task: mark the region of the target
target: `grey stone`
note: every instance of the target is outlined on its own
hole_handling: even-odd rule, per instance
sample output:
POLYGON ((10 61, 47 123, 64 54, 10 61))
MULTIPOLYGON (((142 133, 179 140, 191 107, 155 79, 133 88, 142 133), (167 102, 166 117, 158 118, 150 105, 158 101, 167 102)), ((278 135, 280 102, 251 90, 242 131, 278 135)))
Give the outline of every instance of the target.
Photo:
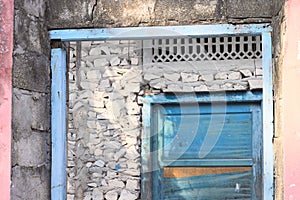
POLYGON ((198 81, 199 76, 198 74, 186 73, 182 72, 181 74, 182 82, 188 83, 190 82, 194 82, 198 81))
POLYGON ((257 17, 255 18, 264 17, 272 17, 273 7, 273 3, 272 1, 254 0, 249 0, 246 2, 242 0, 228 0, 227 5, 227 9, 228 15, 229 17, 238 18, 246 18, 257 17))
POLYGON ((26 90, 13 89, 13 104, 14 108, 12 114, 13 122, 12 120, 13 130, 16 133, 15 138, 19 138, 19 136, 26 136, 23 134, 29 134, 32 130, 46 131, 50 129, 50 98, 49 94, 38 93, 25 91, 26 90), (26 113, 29 117, 24 117, 24 113, 26 113))
POLYGON ((100 188, 95 188, 93 191, 92 196, 93 200, 103 200, 104 199, 103 194, 103 193, 100 188))
POLYGON ((49 180, 50 174, 50 170, 45 167, 46 166, 36 167, 28 167, 14 166, 16 167, 12 167, 12 177, 11 194, 11 198, 16 200, 29 199, 35 199, 38 197, 39 200, 49 200, 50 198, 50 178, 49 180), (30 191, 32 192, 27 192, 30 191))
POLYGON ((110 191, 105 194, 105 199, 108 200, 117 200, 118 198, 118 193, 115 191, 110 191))
POLYGON ((131 65, 138 65, 139 61, 138 58, 131 58, 130 61, 131 61, 131 65))
POLYGON ((241 73, 239 72, 232 72, 228 75, 228 79, 231 80, 238 80, 242 78, 241 73))
POLYGON ((111 86, 110 81, 109 79, 104 79, 106 80, 101 80, 100 83, 100 89, 110 88, 109 87, 111 86))
POLYGON ((109 63, 106 58, 100 58, 102 59, 98 59, 94 60, 94 66, 97 67, 102 67, 109 66, 109 63))
POLYGON ((241 74, 245 77, 251 77, 252 76, 252 72, 249 70, 240 70, 241 74))
POLYGON ((48 148, 46 142, 47 138, 45 133, 33 132, 29 135, 29 136, 25 138, 21 138, 13 143, 13 162, 14 164, 18 164, 20 166, 33 167, 45 165, 47 161, 47 150, 48 148))
POLYGON ((130 191, 135 191, 140 189, 139 185, 139 181, 137 180, 127 180, 126 185, 126 189, 128 189, 130 191))
POLYGON ((146 81, 150 81, 154 79, 158 79, 162 77, 162 75, 149 73, 150 72, 145 72, 144 77, 144 78, 146 81))
POLYGON ((263 81, 261 80, 248 80, 249 85, 250 89, 250 90, 257 89, 261 89, 263 86, 263 81))
POLYGON ((219 72, 221 73, 217 73, 215 76, 215 79, 218 80, 225 80, 229 77, 228 76, 226 72, 219 72))
POLYGON ((214 79, 214 75, 212 74, 204 74, 206 75, 201 75, 200 78, 200 80, 205 81, 213 81, 214 79))
POLYGON ((119 180, 113 179, 115 180, 109 180, 108 183, 109 187, 114 189, 115 188, 124 188, 125 186, 124 182, 123 182, 119 180))
POLYGON ((19 55, 15 55, 14 58, 13 84, 14 87, 27 90, 41 92, 49 92, 50 88, 50 70, 49 65, 50 67, 49 58, 44 55, 36 55, 32 53, 25 53, 27 54, 19 55))
POLYGON ((105 162, 101 160, 97 160, 94 164, 97 166, 102 167, 104 167, 105 163, 105 162))
POLYGON ((113 66, 118 66, 119 65, 121 61, 119 57, 114 57, 110 59, 110 65, 113 66))
POLYGON ((101 78, 101 74, 99 70, 90 70, 88 71, 87 71, 86 75, 87 79, 92 80, 99 80, 101 78))
POLYGON ((112 54, 121 54, 122 53, 122 49, 120 47, 116 47, 114 48, 110 48, 111 55, 112 54))
POLYGON ((263 74, 263 70, 261 69, 257 69, 259 68, 255 69, 255 75, 258 76, 262 76, 263 74))
POLYGON ((165 78, 171 81, 176 82, 180 79, 180 74, 178 73, 164 73, 164 78, 165 78))
POLYGON ((122 189, 119 200, 133 200, 137 199, 136 195, 135 195, 131 193, 127 190, 124 189, 123 191, 122 189))
POLYGON ((201 85, 199 86, 194 88, 194 91, 197 92, 208 91, 208 87, 205 85, 201 85))

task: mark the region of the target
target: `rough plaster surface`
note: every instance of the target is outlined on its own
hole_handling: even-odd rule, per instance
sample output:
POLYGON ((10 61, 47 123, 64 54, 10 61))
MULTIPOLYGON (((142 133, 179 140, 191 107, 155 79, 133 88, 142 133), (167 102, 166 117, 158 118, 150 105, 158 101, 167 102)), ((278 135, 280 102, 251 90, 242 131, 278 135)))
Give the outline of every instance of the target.
POLYGON ((63 0, 59 1, 49 1, 49 24, 51 28, 98 27, 136 26, 153 25, 172 25, 205 23, 224 22, 233 21, 231 22, 240 23, 244 21, 249 22, 259 22, 270 21, 272 17, 275 3, 273 1, 251 0, 247 1, 215 0, 166 0, 159 1, 155 0, 139 1, 140 0, 118 1, 84 0, 77 0, 70 4, 68 0, 63 0))

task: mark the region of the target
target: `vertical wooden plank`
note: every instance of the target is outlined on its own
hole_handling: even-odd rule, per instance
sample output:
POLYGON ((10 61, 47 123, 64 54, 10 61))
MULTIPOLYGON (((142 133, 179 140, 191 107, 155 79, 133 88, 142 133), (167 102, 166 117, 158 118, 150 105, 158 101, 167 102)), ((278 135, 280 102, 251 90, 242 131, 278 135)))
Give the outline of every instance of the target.
POLYGON ((52 136, 52 155, 51 188, 51 200, 66 200, 66 52, 61 49, 52 49, 51 54, 51 61, 52 83, 51 95, 52 117, 51 126, 52 128, 51 132, 52 136))
POLYGON ((273 136, 273 98, 272 75, 272 50, 271 43, 272 45, 271 36, 271 32, 262 32, 263 56, 262 60, 263 68, 263 144, 264 148, 263 153, 263 163, 264 161, 263 170, 264 194, 264 200, 269 200, 273 199, 273 173, 274 169, 273 150, 273 142, 272 144, 273 136))

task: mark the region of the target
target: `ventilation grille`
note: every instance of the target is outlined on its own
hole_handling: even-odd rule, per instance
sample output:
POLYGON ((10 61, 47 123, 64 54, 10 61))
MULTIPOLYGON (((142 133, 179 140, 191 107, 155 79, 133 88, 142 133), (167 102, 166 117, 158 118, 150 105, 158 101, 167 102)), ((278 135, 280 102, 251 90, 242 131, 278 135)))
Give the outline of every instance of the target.
POLYGON ((262 49, 261 36, 232 36, 230 37, 218 37, 196 38, 168 39, 158 39, 150 41, 150 47, 148 46, 145 48, 152 48, 152 55, 151 63, 166 62, 193 61, 220 60, 228 60, 251 59, 262 59, 262 49))

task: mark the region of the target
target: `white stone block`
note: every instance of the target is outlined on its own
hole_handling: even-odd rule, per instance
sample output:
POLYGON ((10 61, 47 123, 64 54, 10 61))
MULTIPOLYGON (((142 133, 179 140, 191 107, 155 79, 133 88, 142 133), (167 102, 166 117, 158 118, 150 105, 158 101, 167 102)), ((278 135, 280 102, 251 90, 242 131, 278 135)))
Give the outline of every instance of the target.
POLYGON ((139 61, 139 59, 137 58, 131 58, 130 61, 131 61, 131 65, 138 65, 139 61))
POLYGON ((179 85, 175 84, 170 84, 166 87, 168 88, 163 90, 165 92, 181 92, 182 90, 182 89, 179 85))
POLYGON ((99 80, 101 78, 101 74, 99 70, 91 70, 87 71, 87 72, 86 76, 88 80, 99 80))
POLYGON ((149 84, 152 88, 159 89, 166 88, 167 85, 166 84, 164 79, 162 79, 158 78, 160 79, 155 79, 151 80, 149 84))
POLYGON ((232 87, 236 90, 246 90, 247 88, 247 86, 239 84, 236 84, 232 87))
POLYGON ((227 90, 228 89, 232 89, 233 88, 233 84, 231 83, 226 83, 222 85, 221 84, 221 89, 227 90))
POLYGON ((188 83, 190 82, 194 82, 198 81, 199 77, 199 76, 198 74, 186 73, 182 72, 181 74, 182 82, 188 83))
POLYGON ((185 92, 193 92, 194 90, 195 89, 191 86, 187 86, 183 85, 182 91, 185 92))
POLYGON ((133 160, 139 157, 140 157, 140 155, 136 149, 136 147, 134 146, 130 146, 127 150, 127 152, 125 156, 125 157, 129 159, 133 159, 133 160))
POLYGON ((139 190, 140 186, 139 188, 139 181, 137 180, 127 180, 126 185, 126 189, 128 189, 130 191, 134 191, 139 190))
POLYGON ((164 77, 167 79, 175 82, 179 80, 180 76, 180 74, 178 73, 169 73, 171 74, 167 73, 164 73, 164 77))
POLYGON ((240 70, 241 74, 245 77, 251 77, 252 76, 252 72, 251 71, 246 69, 247 70, 240 70))
POLYGON ((117 179, 113 180, 109 180, 108 183, 109 187, 114 188, 124 188, 125 186, 124 182, 119 180, 115 180, 117 179))
POLYGON ((99 149, 95 149, 94 154, 95 156, 99 156, 103 155, 103 150, 99 149))
POLYGON ((121 61, 119 57, 114 57, 110 59, 110 65, 113 66, 118 66, 119 65, 121 61))
POLYGON ((89 53, 91 55, 101 55, 101 49, 98 45, 97 47, 93 48, 92 47, 89 53))
POLYGON ((112 54, 121 54, 122 53, 122 49, 119 47, 115 47, 117 48, 110 48, 111 55, 112 54))
POLYGON ((80 85, 83 89, 90 90, 95 90, 97 88, 98 84, 99 83, 91 82, 81 82, 80 85))
POLYGON ((154 74, 146 72, 145 72, 144 76, 144 80, 149 81, 153 80, 154 79, 158 79, 162 77, 162 75, 160 74, 154 74))
POLYGON ((261 80, 250 80, 248 81, 250 89, 250 90, 257 89, 259 89, 263 88, 263 81, 261 80))
POLYGON ((137 196, 124 189, 123 191, 122 189, 119 200, 133 200, 137 199, 137 196))
POLYGON ((94 66, 97 67, 102 67, 109 66, 109 63, 106 58, 100 58, 102 59, 98 59, 94 60, 94 66))
POLYGON ((126 154, 126 149, 123 148, 121 149, 117 152, 116 152, 114 156, 114 160, 117 161, 126 154))
POLYGON ((104 102, 100 100, 89 99, 89 105, 92 107, 100 108, 104 108, 104 102))
POLYGON ((194 88, 195 93, 196 92, 208 91, 208 89, 206 85, 201 85, 194 88))
POLYGON ((126 58, 124 60, 123 58, 120 64, 121 66, 125 66, 129 65, 129 64, 126 58))
POLYGON ((216 74, 215 77, 216 80, 225 80, 229 77, 228 76, 226 72, 220 72, 216 74))
POLYGON ((96 166, 103 167, 104 167, 105 163, 103 160, 98 160, 94 163, 96 166))
POLYGON ((262 76, 263 74, 263 70, 261 69, 256 69, 255 71, 255 75, 258 76, 262 76))
POLYGON ((240 80, 242 77, 240 72, 232 72, 228 75, 228 79, 231 80, 240 80))
POLYGON ((117 200, 118 198, 118 193, 115 191, 110 191, 105 194, 105 199, 108 200, 117 200))
POLYGON ((87 185, 90 187, 97 187, 97 184, 95 183, 88 183, 87 185))
POLYGON ((93 191, 92 196, 93 200, 103 200, 104 199, 103 194, 103 193, 99 188, 95 188, 93 191))
POLYGON ((220 86, 216 84, 213 85, 208 87, 209 90, 219 90, 220 88, 220 86))
POLYGON ((201 75, 200 78, 200 80, 205 81, 213 81, 214 79, 214 75, 212 74, 204 74, 206 75, 201 75))
POLYGON ((109 87, 111 86, 110 83, 109 79, 104 79, 106 80, 101 80, 100 83, 100 89, 110 88, 109 87))
POLYGON ((104 78, 109 77, 118 77, 122 76, 113 69, 111 68, 108 69, 106 69, 103 74, 103 76, 104 78))
POLYGON ((131 115, 140 114, 140 108, 136 102, 127 102, 126 106, 127 112, 127 114, 131 115))
POLYGON ((125 86, 124 90, 128 92, 129 93, 138 93, 140 90, 140 83, 127 83, 125 86))

